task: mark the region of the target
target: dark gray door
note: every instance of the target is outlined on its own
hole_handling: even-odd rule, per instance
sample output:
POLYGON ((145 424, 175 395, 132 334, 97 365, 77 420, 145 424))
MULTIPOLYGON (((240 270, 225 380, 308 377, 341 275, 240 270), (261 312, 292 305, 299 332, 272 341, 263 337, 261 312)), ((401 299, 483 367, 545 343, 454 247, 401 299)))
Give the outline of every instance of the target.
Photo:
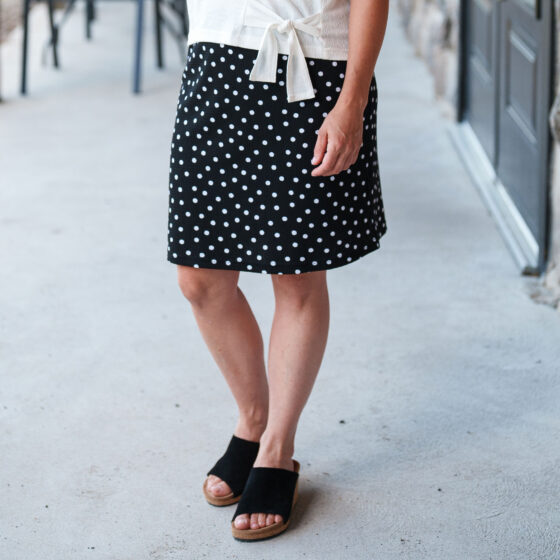
POLYGON ((497 157, 497 173, 537 242, 542 241, 545 218, 547 186, 546 175, 548 144, 548 123, 547 118, 550 95, 550 19, 544 18, 541 12, 546 2, 541 7, 538 0, 505 0, 500 4, 500 34, 499 38, 500 82, 497 157))
POLYGON ((551 0, 463 0, 464 65, 462 118, 468 121, 509 196, 541 250, 546 246, 546 223, 548 176, 548 111, 550 106, 552 70, 551 65, 553 8, 551 0))
POLYGON ((468 20, 467 65, 466 95, 467 101, 467 117, 483 148, 491 161, 495 162, 496 152, 497 95, 498 75, 497 43, 495 39, 497 24, 495 0, 469 0, 468 20))

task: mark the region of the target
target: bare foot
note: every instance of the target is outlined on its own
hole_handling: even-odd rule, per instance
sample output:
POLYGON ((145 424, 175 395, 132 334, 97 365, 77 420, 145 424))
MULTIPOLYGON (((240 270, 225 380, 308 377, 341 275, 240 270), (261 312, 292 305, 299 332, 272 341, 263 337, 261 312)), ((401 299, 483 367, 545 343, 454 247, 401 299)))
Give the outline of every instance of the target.
MULTIPOLYGON (((237 515, 233 523, 237 529, 256 529, 270 525, 274 523, 283 523, 283 518, 280 514, 254 513, 250 514, 249 513, 237 515)), ((294 465, 291 457, 279 457, 268 454, 261 448, 253 466, 256 467, 271 467, 282 468, 294 471, 294 465)))

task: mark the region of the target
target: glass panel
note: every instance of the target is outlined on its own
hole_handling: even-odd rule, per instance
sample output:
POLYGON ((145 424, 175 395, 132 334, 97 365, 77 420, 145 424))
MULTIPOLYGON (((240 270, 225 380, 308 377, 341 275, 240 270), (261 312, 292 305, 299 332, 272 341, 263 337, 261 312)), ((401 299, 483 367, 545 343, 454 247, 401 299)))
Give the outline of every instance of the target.
POLYGON ((513 0, 530 14, 533 18, 540 18, 539 12, 540 8, 540 0, 513 0))

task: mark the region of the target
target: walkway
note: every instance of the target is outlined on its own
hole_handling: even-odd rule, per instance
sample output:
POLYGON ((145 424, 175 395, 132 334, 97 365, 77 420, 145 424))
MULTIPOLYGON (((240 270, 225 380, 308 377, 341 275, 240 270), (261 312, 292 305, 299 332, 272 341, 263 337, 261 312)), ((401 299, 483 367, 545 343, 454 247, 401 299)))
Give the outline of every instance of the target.
MULTIPOLYGON (((155 70, 152 36, 146 40, 144 94, 134 98, 131 93, 133 3, 101 2, 92 44, 83 39, 82 5, 65 27, 61 48, 62 70, 32 67, 29 98, 16 96, 19 34, 14 34, 3 52, 5 104, 0 105, 0 376, 0 482, 0 557, 12 560, 320 559, 325 560, 527 560, 560 558, 559 418, 560 319, 556 311, 531 301, 531 282, 521 277, 452 147, 432 95, 429 74, 402 36, 395 5, 378 69, 381 172, 389 230, 379 251, 347 267, 330 271, 331 329, 323 367, 300 423, 295 456, 302 464, 300 500, 289 533, 268 542, 244 544, 233 540, 228 529, 233 510, 208 507, 200 492, 204 474, 227 444, 236 418, 234 402, 199 334, 187 304, 176 286, 174 268, 166 262, 167 176, 169 143, 183 62, 169 41, 165 71, 155 70)), ((254 308, 267 342, 273 310, 271 283, 263 274, 242 273, 240 284, 254 308)), ((34 62, 46 24, 39 5, 34 12, 34 62)))

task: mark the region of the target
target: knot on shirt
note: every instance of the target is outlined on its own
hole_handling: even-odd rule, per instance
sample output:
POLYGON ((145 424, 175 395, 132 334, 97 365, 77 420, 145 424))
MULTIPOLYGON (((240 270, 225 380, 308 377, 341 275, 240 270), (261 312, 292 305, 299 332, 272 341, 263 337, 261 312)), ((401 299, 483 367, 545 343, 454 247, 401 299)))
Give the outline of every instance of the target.
POLYGON ((282 33, 286 33, 292 30, 294 30, 294 27, 293 20, 289 19, 285 20, 281 21, 283 22, 278 23, 276 28, 278 32, 282 33))
POLYGON ((265 29, 254 65, 249 77, 250 81, 276 82, 277 66, 279 47, 276 32, 288 35, 288 57, 286 73, 286 85, 288 102, 316 97, 311 80, 307 63, 298 35, 298 31, 317 37, 321 36, 321 13, 319 12, 307 17, 298 19, 283 19, 271 9, 258 2, 249 1, 244 19, 244 24, 250 26, 261 27, 265 29))

